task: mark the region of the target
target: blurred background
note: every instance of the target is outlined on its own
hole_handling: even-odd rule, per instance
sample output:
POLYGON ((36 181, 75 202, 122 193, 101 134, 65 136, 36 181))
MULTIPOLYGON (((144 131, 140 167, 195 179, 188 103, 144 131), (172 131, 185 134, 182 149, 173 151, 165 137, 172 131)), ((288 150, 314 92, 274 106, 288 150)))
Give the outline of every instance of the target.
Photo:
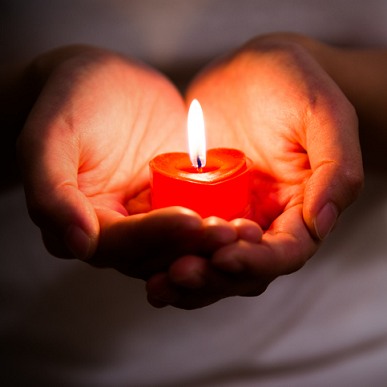
MULTIPOLYGON (((347 387, 385 387, 387 378, 387 238, 387 181, 385 173, 367 174, 364 194, 345 214, 339 227, 307 265, 297 273, 277 279, 262 296, 255 298, 231 298, 204 309, 188 312, 171 308, 156 310, 147 304, 143 282, 128 278, 113 270, 98 270, 81 262, 53 258, 44 250, 39 231, 28 218, 21 185, 0 193, 0 386, 161 387, 256 387, 258 382, 260 387, 347 387)), ((298 32, 340 46, 387 47, 387 0, 54 0, 0 0, 0 68, 12 68, 32 60, 36 55, 59 46, 77 43, 92 44, 132 55, 162 70, 182 89, 188 80, 208 61, 235 48, 257 35, 278 31, 298 32)), ((0 180, 10 171, 10 160, 0 147, 0 180)), ((4 146, 8 128, 5 122, 0 122, 4 146)))
POLYGON ((242 44, 256 35, 278 31, 289 31, 302 33, 327 42, 343 45, 378 46, 387 45, 387 2, 383 0, 289 0, 285 1, 253 0, 94 0, 0 0, 0 60, 2 64, 27 61, 40 53, 59 46, 76 43, 91 44, 130 54, 172 74, 176 73, 180 76, 193 71, 212 58, 242 44))

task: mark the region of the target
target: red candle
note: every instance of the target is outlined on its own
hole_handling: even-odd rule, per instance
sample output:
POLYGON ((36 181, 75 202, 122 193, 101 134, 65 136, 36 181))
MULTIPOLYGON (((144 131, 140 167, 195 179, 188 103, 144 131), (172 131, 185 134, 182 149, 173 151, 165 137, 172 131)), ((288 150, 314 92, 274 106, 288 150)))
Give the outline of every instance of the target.
MULTIPOLYGON (((150 178, 152 202, 152 208, 157 209, 172 206, 180 206, 191 209, 196 212, 203 218, 215 216, 228 220, 247 216, 250 210, 250 170, 252 163, 240 150, 224 148, 211 149, 205 152, 204 137, 204 124, 200 124, 203 128, 201 139, 192 140, 190 134, 190 156, 186 153, 167 153, 156 156, 150 163, 150 178)), ((189 114, 189 131, 192 124, 192 118, 189 114)), ((203 121, 200 108, 199 122, 203 121)), ((194 126, 197 127, 197 116, 194 120, 194 126)), ((197 110, 198 101, 194 102, 197 110)))

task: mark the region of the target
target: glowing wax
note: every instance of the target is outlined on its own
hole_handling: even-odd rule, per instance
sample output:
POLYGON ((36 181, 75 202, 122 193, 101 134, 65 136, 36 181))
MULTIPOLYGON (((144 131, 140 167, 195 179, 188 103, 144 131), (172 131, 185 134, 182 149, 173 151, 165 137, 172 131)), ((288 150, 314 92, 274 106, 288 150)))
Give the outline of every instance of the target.
POLYGON ((251 162, 240 150, 224 148, 216 148, 207 151, 206 165, 201 168, 194 167, 187 153, 167 153, 156 156, 150 163, 150 177, 152 201, 152 208, 156 209, 173 206, 181 206, 191 209, 196 212, 203 218, 215 216, 228 220, 247 216, 250 209, 250 174, 251 162))

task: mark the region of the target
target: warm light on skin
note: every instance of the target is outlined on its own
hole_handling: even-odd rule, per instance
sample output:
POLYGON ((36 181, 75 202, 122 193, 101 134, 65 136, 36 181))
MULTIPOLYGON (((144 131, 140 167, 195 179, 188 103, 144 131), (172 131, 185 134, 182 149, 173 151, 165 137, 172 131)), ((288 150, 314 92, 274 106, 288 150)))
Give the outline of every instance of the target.
POLYGON ((191 162, 193 166, 199 169, 206 165, 206 148, 205 133, 203 112, 199 103, 195 98, 191 104, 188 115, 188 121, 187 125, 188 133, 189 153, 191 162))

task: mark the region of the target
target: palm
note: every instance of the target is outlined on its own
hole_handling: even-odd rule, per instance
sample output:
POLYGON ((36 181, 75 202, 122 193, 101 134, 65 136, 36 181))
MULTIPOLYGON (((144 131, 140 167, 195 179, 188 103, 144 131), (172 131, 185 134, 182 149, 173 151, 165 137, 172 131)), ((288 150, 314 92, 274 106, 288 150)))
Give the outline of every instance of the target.
MULTIPOLYGON (((236 53, 213 64, 198 76, 190 86, 187 93, 187 101, 197 98, 203 107, 209 147, 233 147, 241 149, 253 160, 252 207, 252 219, 266 230, 261 242, 253 244, 243 240, 223 247, 212 255, 210 264, 200 259, 189 259, 174 263, 168 273, 168 277, 157 276, 148 283, 148 290, 152 298, 154 289, 161 283, 167 288, 176 290, 176 285, 181 285, 178 301, 171 302, 174 306, 193 308, 210 304, 221 298, 233 295, 257 295, 263 292, 268 284, 275 278, 299 269, 318 249, 320 242, 316 237, 313 225, 313 215, 329 194, 330 176, 337 182, 342 178, 336 169, 340 163, 345 164, 345 153, 342 146, 344 138, 351 138, 356 131, 356 121, 346 99, 336 86, 310 56, 300 56, 298 52, 262 48, 255 49, 253 44, 245 47, 236 53), (205 285, 197 289, 187 279, 190 273, 201 273, 205 285)), ((170 299, 164 298, 164 302, 171 303, 170 299)))
POLYGON ((206 123, 209 146, 236 147, 243 150, 254 162, 252 193, 253 218, 266 230, 270 225, 284 210, 302 202, 305 185, 311 174, 311 169, 304 139, 303 116, 308 111, 304 96, 307 85, 299 83, 295 73, 291 76, 268 62, 260 63, 254 60, 254 54, 248 54, 244 57, 212 67, 196 80, 189 91, 189 97, 198 98, 203 107, 206 123))
POLYGON ((82 55, 64 63, 52 74, 41 94, 27 122, 19 141, 27 196, 33 219, 41 229, 46 246, 52 254, 61 257, 82 256, 93 257, 89 262, 96 265, 114 267, 127 274, 144 278, 166 266, 178 256, 190 251, 200 238, 201 219, 193 213, 178 208, 144 214, 150 211, 149 195, 143 195, 149 185, 148 162, 158 153, 182 149, 185 145, 184 125, 186 118, 185 106, 180 95, 172 85, 158 73, 130 59, 92 49, 91 54, 82 55), (67 235, 73 231, 68 223, 80 225, 92 237, 91 249, 79 240, 75 253, 55 235, 67 235))
POLYGON ((181 149, 184 145, 184 123, 186 115, 182 99, 173 86, 155 72, 138 65, 129 67, 126 63, 119 63, 96 70, 98 74, 87 78, 85 84, 78 88, 79 95, 73 97, 72 103, 77 106, 77 110, 84 109, 87 113, 79 124, 83 136, 82 141, 88 145, 83 148, 79 158, 78 179, 79 188, 92 202, 95 207, 103 208, 125 213, 125 204, 149 184, 148 171, 149 160, 157 154, 168 151, 181 149), (104 83, 99 80, 107 78, 104 83))
POLYGON ((148 279, 149 300, 155 299, 181 307, 193 308, 209 304, 227 296, 260 294, 275 277, 299 269, 318 248, 315 217, 325 203, 334 202, 341 211, 351 202, 341 193, 350 192, 362 182, 355 173, 353 180, 345 171, 358 170, 360 152, 357 138, 356 115, 347 100, 333 82, 311 57, 293 47, 284 50, 263 40, 257 47, 251 44, 203 72, 188 89, 187 102, 196 97, 203 106, 209 147, 232 147, 242 149, 253 161, 252 218, 256 223, 242 220, 228 223, 219 219, 203 220, 192 211, 175 207, 150 212, 148 163, 157 153, 185 150, 186 111, 182 98, 171 84, 157 73, 129 59, 94 49, 72 61, 66 62, 51 76, 32 111, 19 141, 26 193, 31 215, 41 229, 48 251, 57 256, 87 258, 92 265, 113 267, 130 276, 148 279), (179 297, 160 297, 159 293, 175 291, 178 285, 179 297), (267 230, 261 242, 262 233, 256 222, 267 230), (352 150, 347 158, 346 146, 352 150))
POLYGON ((77 110, 84 108, 89 109, 79 126, 85 146, 79 157, 78 179, 78 187, 92 205, 97 216, 101 231, 98 249, 90 263, 99 266, 111 266, 122 272, 131 276, 146 278, 155 272, 165 269, 175 258, 196 248, 201 236, 198 230, 202 225, 198 218, 177 208, 158 213, 143 214, 150 212, 149 179, 148 163, 156 154, 184 149, 186 112, 183 100, 174 87, 156 72, 136 64, 129 66, 126 62, 98 69, 103 74, 96 74, 86 79, 91 85, 81 88, 76 102, 77 110), (187 231, 182 237, 179 233, 179 229, 187 231), (104 84, 98 77, 107 78, 104 84))

